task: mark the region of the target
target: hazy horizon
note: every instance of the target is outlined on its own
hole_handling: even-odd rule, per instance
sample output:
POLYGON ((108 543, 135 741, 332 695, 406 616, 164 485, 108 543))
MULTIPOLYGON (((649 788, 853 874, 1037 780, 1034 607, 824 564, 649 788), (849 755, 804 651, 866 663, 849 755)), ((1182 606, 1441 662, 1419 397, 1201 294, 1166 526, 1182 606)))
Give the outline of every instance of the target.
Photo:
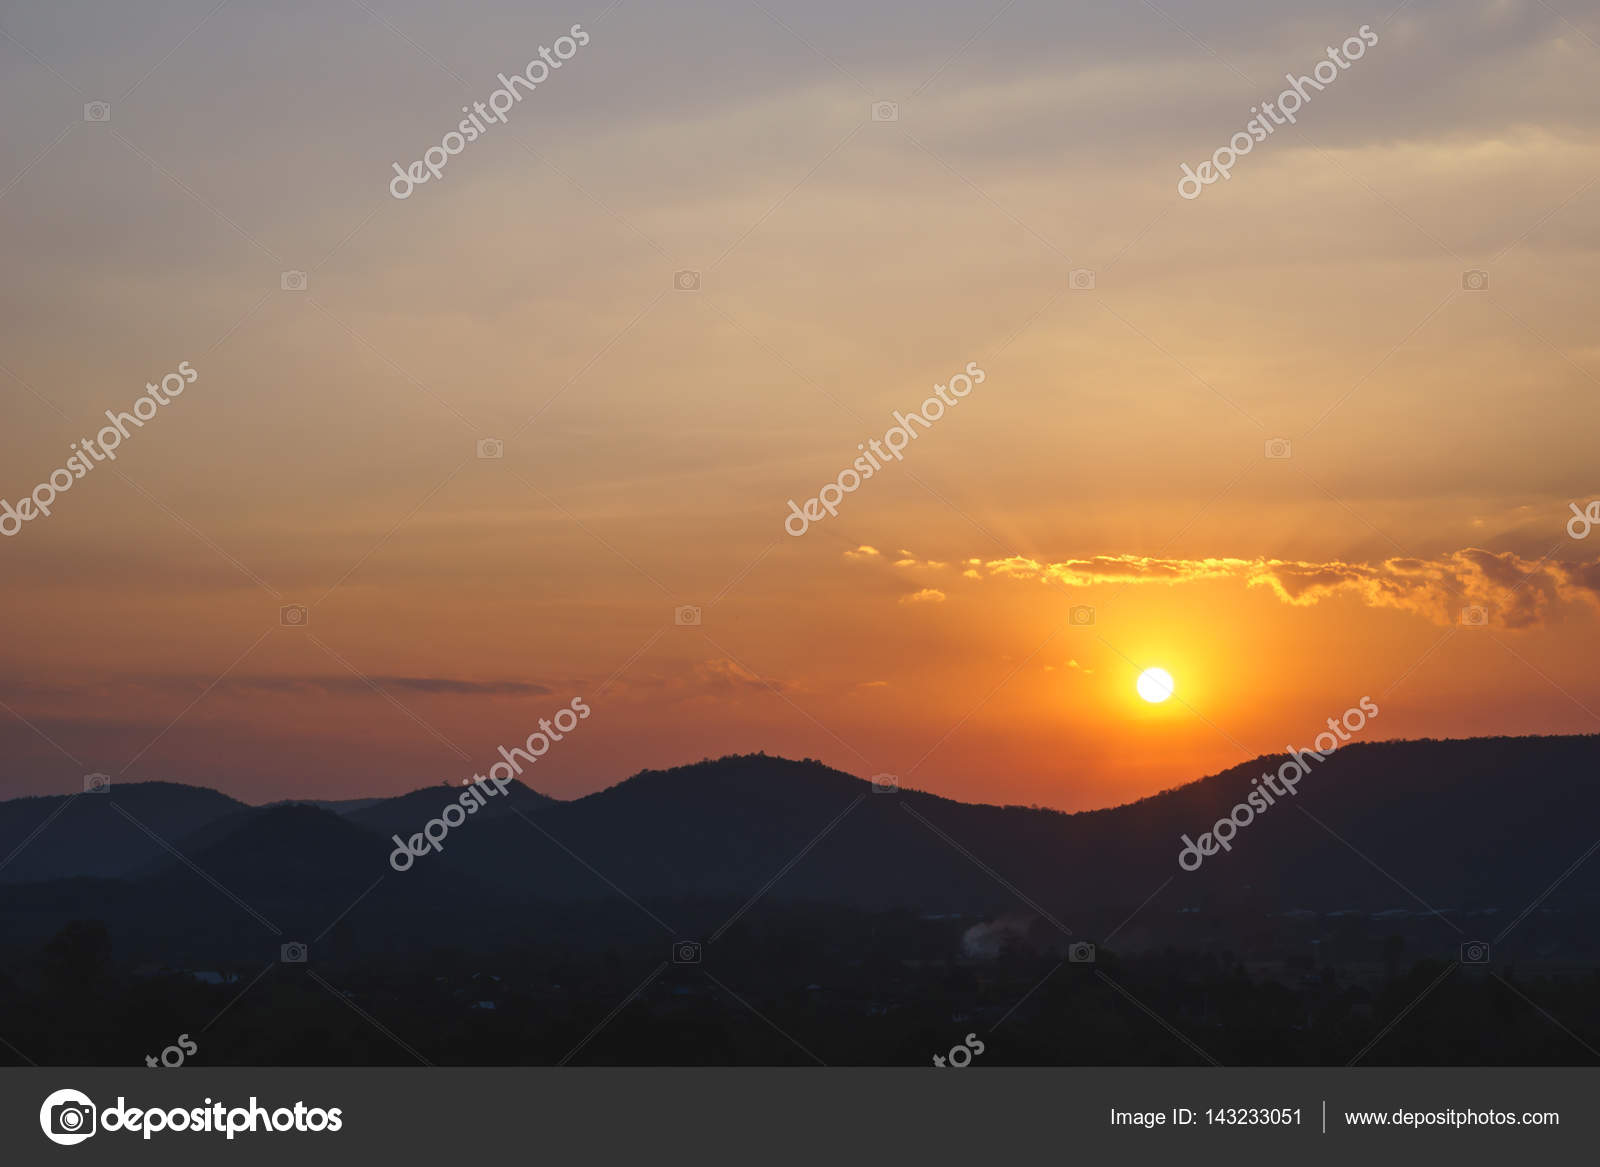
MULTIPOLYGON (((117 780, 109 787, 144 783, 168 783, 213 790, 248 806, 259 807, 287 803, 379 801, 431 789, 458 788, 477 774, 467 774, 456 778, 393 790, 357 786, 310 795, 278 795, 251 791, 247 797, 230 789, 227 780, 179 782, 169 778, 135 776, 117 780)), ((765 750, 748 753, 714 755, 650 765, 618 775, 601 776, 570 795, 554 795, 539 785, 537 772, 529 769, 511 779, 533 792, 561 801, 575 801, 611 790, 639 776, 758 757, 777 762, 818 765, 869 784, 876 775, 839 768, 817 758, 780 755, 765 750)), ((899 786, 902 790, 935 795, 968 804, 1031 808, 1073 814, 1120 808, 1237 770, 1246 769, 1265 759, 1288 756, 1285 749, 1238 760, 1220 768, 1194 774, 1117 801, 1072 808, 1061 808, 1039 803, 1009 803, 981 798, 960 798, 907 783, 899 786)), ((1480 738, 1465 737, 1443 738, 1416 737, 1396 738, 1367 737, 1347 743, 1377 746, 1510 739, 1526 737, 1577 738, 1600 736, 1596 734, 1557 734, 1553 735, 1485 735, 1480 738)), ((2 801, 14 798, 71 796, 79 791, 45 791, 6 795, 2 801)))

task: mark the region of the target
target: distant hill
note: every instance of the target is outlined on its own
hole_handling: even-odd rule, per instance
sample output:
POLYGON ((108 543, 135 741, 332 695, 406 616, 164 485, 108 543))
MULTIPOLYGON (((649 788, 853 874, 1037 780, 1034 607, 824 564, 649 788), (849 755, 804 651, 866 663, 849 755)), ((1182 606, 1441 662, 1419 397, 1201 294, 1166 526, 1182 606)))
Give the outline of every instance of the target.
MULTIPOLYGON (((371 804, 344 811, 352 822, 376 832, 386 838, 395 834, 408 837, 420 830, 427 821, 439 815, 443 808, 458 798, 464 788, 440 785, 420 789, 397 797, 375 800, 371 804)), ((528 787, 519 781, 513 780, 504 794, 497 793, 486 799, 484 806, 474 813, 469 821, 476 823, 514 814, 514 810, 526 814, 539 812, 558 801, 528 787)))
MULTIPOLYGON (((277 814, 285 810, 314 808, 384 837, 394 833, 412 834, 460 793, 445 786, 428 787, 399 796, 330 801, 280 800, 257 808, 209 788, 157 781, 113 784, 106 792, 23 798, 0 802, 0 883, 28 883, 78 877, 132 877, 148 875, 176 861, 163 842, 192 858, 201 850, 215 846, 266 816, 269 820, 311 823, 314 817, 277 814)), ((475 819, 487 820, 517 811, 531 814, 557 801, 514 781, 505 795, 493 797, 475 819)))
POLYGON ((289 805, 310 805, 342 814, 349 814, 383 802, 386 799, 379 797, 338 800, 292 799, 284 799, 265 804, 266 808, 289 805))
MULTIPOLYGON (((1423 910, 1406 888, 1433 906, 1520 908, 1594 843, 1600 821, 1600 736, 1347 744, 1311 770, 1294 796, 1283 797, 1194 872, 1179 868, 1180 835, 1197 839, 1251 791, 1251 781, 1286 759, 1269 756, 1127 806, 1076 814, 962 803, 919 792, 872 794, 870 784, 816 764, 763 757, 729 758, 663 772, 647 772, 598 794, 545 809, 537 821, 551 836, 632 895, 752 896, 804 849, 811 848, 771 889, 775 897, 938 911, 985 911, 1025 906, 1006 884, 1053 913, 1137 905, 1169 879, 1168 902, 1259 906, 1264 910, 1408 907, 1423 910)), ((614 896, 609 886, 521 822, 496 822, 457 857, 466 869, 497 883, 520 880, 530 893, 558 898, 614 896)), ((1564 896, 1600 894, 1600 862, 1567 880, 1564 896)))
MULTIPOLYGON (((979 915, 1050 913, 1068 925, 1093 913, 1127 913, 1157 893, 1164 912, 1187 906, 1252 913, 1451 909, 1517 913, 1562 875, 1600 836, 1600 736, 1348 744, 1312 768, 1293 797, 1283 797, 1194 872, 1178 866, 1182 834, 1197 839, 1251 791, 1251 781, 1283 760, 1266 757, 1127 806, 1076 814, 962 803, 915 791, 875 793, 869 783, 814 762, 745 755, 639 775, 588 797, 563 803, 524 789, 466 820, 404 873, 390 868, 391 835, 414 835, 460 792, 431 787, 340 814, 309 804, 249 808, 211 790, 140 783, 77 798, 0 876, 38 883, 37 891, 12 888, 0 918, 41 930, 58 917, 138 915, 150 929, 177 915, 213 919, 219 906, 254 928, 231 895, 281 926, 320 930, 380 882, 354 919, 400 943, 433 928, 467 936, 519 927, 507 905, 719 902, 718 918, 751 899, 979 915), (194 866, 175 860, 115 810, 119 806, 171 841, 194 866), (123 875, 115 884, 46 884, 39 881, 123 875)), ((0 838, 19 842, 61 804, 59 799, 27 799, 0 804, 0 838)), ((1576 866, 1542 907, 1600 903, 1600 860, 1576 866)))
POLYGON ((116 783, 106 792, 22 798, 0 803, 0 883, 33 882, 81 876, 117 876, 135 871, 169 855, 157 840, 140 827, 171 843, 225 816, 248 809, 245 804, 211 789, 164 782, 116 783))

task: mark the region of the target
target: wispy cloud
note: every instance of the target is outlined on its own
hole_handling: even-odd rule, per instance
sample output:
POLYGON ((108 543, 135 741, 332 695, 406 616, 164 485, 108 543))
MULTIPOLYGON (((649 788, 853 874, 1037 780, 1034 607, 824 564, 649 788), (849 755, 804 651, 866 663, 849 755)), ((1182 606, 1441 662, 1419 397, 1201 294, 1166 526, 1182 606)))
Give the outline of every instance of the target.
POLYGON ((375 696, 374 685, 387 692, 469 696, 540 696, 553 694, 557 690, 543 683, 511 680, 469 680, 441 677, 376 675, 366 678, 349 675, 326 675, 229 676, 220 680, 196 675, 156 677, 148 680, 114 681, 84 686, 0 685, 0 691, 14 691, 33 696, 81 697, 116 695, 138 690, 166 693, 192 694, 209 689, 212 695, 226 696, 281 695, 375 696))
POLYGON ((761 677, 727 657, 703 661, 696 669, 697 675, 707 689, 776 691, 782 693, 797 692, 801 687, 794 681, 761 677))
POLYGON ((509 680, 478 681, 439 677, 393 676, 379 675, 364 679, 352 676, 242 678, 236 681, 224 681, 223 685, 234 689, 268 692, 293 692, 316 691, 335 693, 371 692, 368 680, 386 690, 429 694, 501 696, 516 695, 550 695, 556 691, 543 683, 509 680))
POLYGON ((1306 607, 1339 595, 1352 595, 1371 607, 1407 610, 1441 624, 1456 623, 1464 606, 1487 608, 1490 623, 1513 629, 1542 623, 1555 603, 1581 601, 1600 606, 1600 562, 1578 563, 1526 559, 1514 553, 1468 548, 1430 559, 1398 557, 1375 563, 1225 558, 1181 559, 1123 555, 1048 562, 1021 556, 983 562, 982 577, 1030 580, 1076 588, 1107 584, 1168 586, 1205 581, 1237 580, 1249 587, 1267 587, 1287 604, 1306 607))

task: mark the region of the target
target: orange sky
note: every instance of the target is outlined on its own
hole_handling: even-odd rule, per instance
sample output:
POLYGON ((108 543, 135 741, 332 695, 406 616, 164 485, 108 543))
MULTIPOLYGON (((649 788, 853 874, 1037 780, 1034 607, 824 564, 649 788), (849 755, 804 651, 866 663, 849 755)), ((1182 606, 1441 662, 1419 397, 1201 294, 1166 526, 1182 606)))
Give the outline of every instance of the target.
POLYGON ((469 18, 396 6, 383 16, 172 3, 157 17, 27 8, 0 21, 0 86, 15 117, 0 132, 0 217, 10 277, 0 288, 0 498, 19 500, 154 380, 189 360, 197 382, 0 550, 7 633, 0 641, 0 795, 79 789, 84 772, 207 783, 248 799, 378 794, 471 775, 578 695, 595 713, 529 775, 536 788, 574 797, 638 771, 738 751, 807 756, 963 799, 1083 807, 1121 802, 1310 738, 1364 695, 1381 706, 1368 737, 1595 731, 1596 544, 1568 535, 1569 506, 1600 497, 1594 462, 1600 356, 1592 325, 1600 199, 1600 17, 1505 0, 1372 10, 1219 4, 1176 27, 1153 9, 1112 13, 1019 1, 992 23, 953 2, 859 14, 843 5, 715 5, 690 13, 476 4, 469 18), (1178 198, 1179 163, 1203 160, 1267 97, 1368 21, 1380 43, 1201 199, 1178 198), (386 191, 392 173, 577 20, 593 43, 405 202, 386 191), (970 361, 987 377, 893 462, 797 539, 783 517, 970 361), (1175 675, 1177 699, 1149 707, 1132 687, 1148 664, 1175 675), (283 605, 310 607, 305 627, 281 624, 283 605), (103 99, 111 120, 82 121, 84 103, 103 99))

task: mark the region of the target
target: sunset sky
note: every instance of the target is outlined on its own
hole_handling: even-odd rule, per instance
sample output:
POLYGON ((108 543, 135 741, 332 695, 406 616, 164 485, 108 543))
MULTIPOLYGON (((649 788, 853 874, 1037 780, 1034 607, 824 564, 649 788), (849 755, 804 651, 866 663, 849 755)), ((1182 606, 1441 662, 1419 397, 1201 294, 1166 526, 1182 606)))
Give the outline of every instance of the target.
POLYGON ((1083 808, 1123 802, 1311 738, 1365 695, 1381 707, 1369 738, 1600 731, 1600 538, 1570 537, 1571 506, 1599 498, 1600 342, 1593 327, 1600 225, 1600 11, 1572 0, 1181 4, 725 2, 686 5, 364 2, 118 5, 28 0, 0 8, 0 224, 8 277, 0 286, 0 496, 15 504, 154 381, 188 360, 198 380, 0 549, 0 795, 74 792, 87 772, 208 784, 247 800, 384 794, 472 775, 578 696, 594 713, 526 776, 536 789, 573 798, 650 768, 763 749, 968 800, 1083 808), (1362 24, 1379 42, 1197 199, 1179 198, 1177 181, 1362 24), (784 533, 784 517, 971 361, 985 380, 802 538, 784 533), (391 178, 576 22, 591 41, 405 201, 390 196, 391 178), (1145 704, 1133 681, 1149 665, 1174 675, 1174 700, 1145 704))

